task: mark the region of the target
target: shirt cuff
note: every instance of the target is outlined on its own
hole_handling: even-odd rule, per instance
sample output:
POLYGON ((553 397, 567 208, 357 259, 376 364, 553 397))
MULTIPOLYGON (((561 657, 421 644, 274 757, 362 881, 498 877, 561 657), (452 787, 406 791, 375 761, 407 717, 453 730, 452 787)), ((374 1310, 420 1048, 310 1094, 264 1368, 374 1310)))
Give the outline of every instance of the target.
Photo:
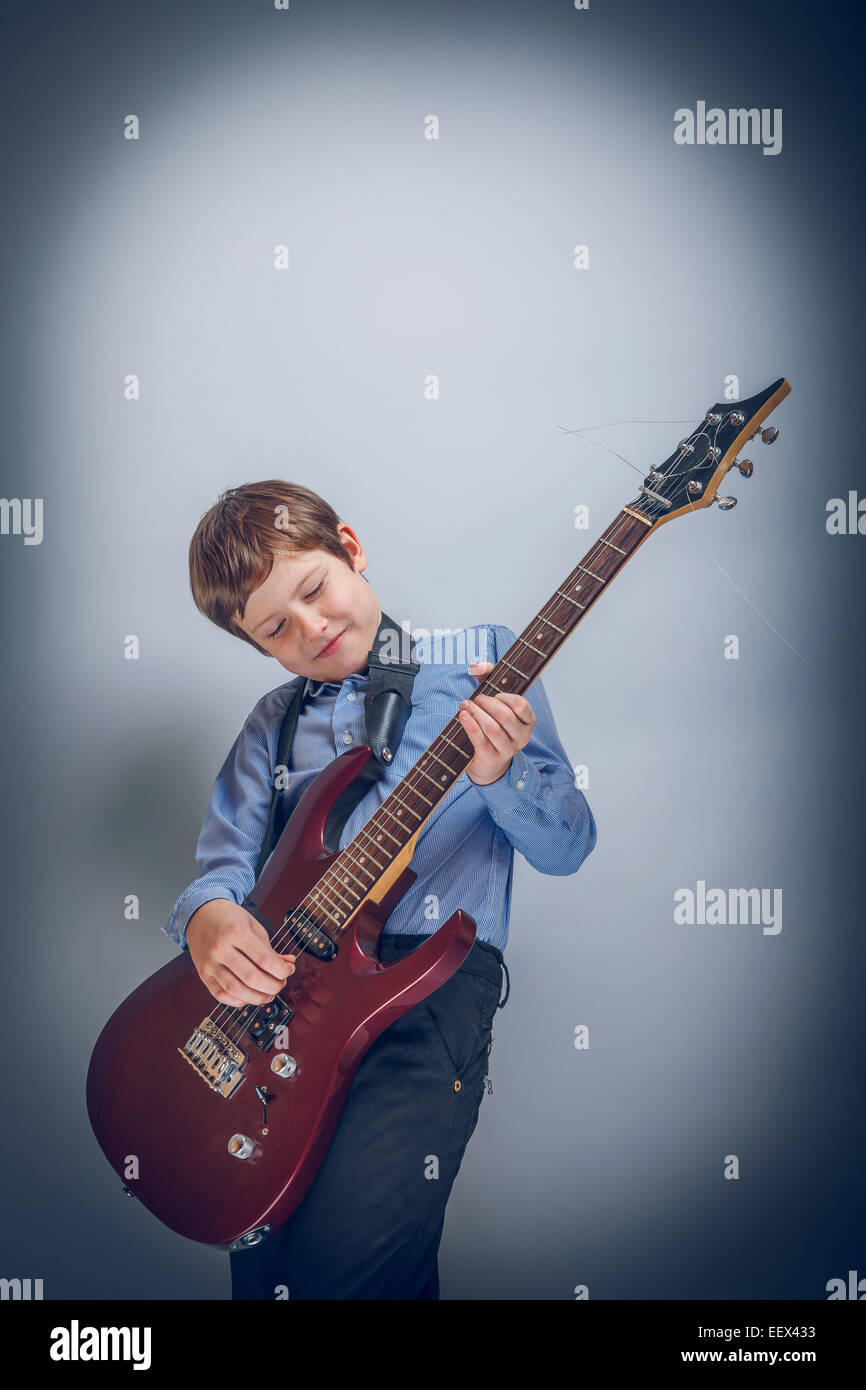
POLYGON ((506 816, 515 810, 536 799, 541 787, 541 774, 522 749, 513 756, 510 767, 497 781, 485 785, 473 784, 494 817, 506 816))
POLYGON ((227 888, 223 891, 202 887, 186 895, 178 905, 173 916, 162 930, 171 940, 183 950, 189 950, 186 938, 186 927, 194 913, 207 902, 217 899, 238 903, 227 888))

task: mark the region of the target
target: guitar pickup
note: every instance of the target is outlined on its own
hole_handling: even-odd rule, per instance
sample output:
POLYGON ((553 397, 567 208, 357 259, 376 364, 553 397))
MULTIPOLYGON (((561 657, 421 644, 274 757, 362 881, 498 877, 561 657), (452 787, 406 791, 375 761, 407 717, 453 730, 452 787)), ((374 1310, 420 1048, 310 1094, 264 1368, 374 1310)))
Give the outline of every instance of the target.
MULTIPOLYGON (((296 948, 302 951, 307 951, 317 959, 327 961, 334 959, 338 951, 337 945, 324 931, 311 914, 302 908, 297 908, 287 915, 280 930, 291 929, 291 936, 287 946, 287 953, 297 953, 296 948)), ((276 934, 276 928, 261 914, 252 898, 247 896, 242 905, 266 930, 272 939, 276 934)))
POLYGON ((285 919, 284 927, 289 928, 291 933, 290 940, 282 949, 291 954, 306 952, 320 960, 327 961, 333 960, 337 953, 337 945, 322 929, 312 916, 303 909, 297 909, 285 919))

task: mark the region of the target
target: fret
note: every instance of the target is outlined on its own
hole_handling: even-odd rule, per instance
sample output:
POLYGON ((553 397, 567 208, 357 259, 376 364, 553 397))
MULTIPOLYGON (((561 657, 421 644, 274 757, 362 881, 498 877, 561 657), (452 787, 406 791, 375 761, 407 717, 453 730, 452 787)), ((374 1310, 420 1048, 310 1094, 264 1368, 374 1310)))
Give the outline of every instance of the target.
MULTIPOLYGON (((371 850, 368 845, 362 845, 361 842, 364 837, 369 838, 367 835, 367 827, 364 827, 356 838, 342 853, 350 854, 355 843, 359 842, 359 848, 363 848, 367 857, 371 859, 381 873, 387 868, 387 864, 380 864, 378 860, 371 850)), ((360 865, 357 866, 364 872, 371 872, 360 865)))
POLYGON ((526 673, 525 673, 519 668, 515 666, 510 662, 507 661, 505 657, 501 657, 499 663, 507 666, 518 674, 523 680, 527 679, 526 673))
POLYGON ((431 748, 427 750, 427 756, 431 757, 438 762, 450 772, 455 777, 459 774, 444 760, 432 751, 432 744, 431 748))
POLYGON ((539 618, 540 622, 552 627, 564 637, 568 635, 566 631, 553 622, 548 618, 539 618))
MULTIPOLYGON (((332 891, 336 892, 337 896, 342 899, 343 902, 350 902, 353 911, 357 903, 352 904, 351 899, 346 897, 339 889, 333 879, 329 885, 329 886, 332 891)), ((333 866, 329 873, 333 874, 333 866)))
POLYGON ((326 901, 315 904, 323 913, 326 918, 331 920, 335 924, 337 928, 342 929, 339 918, 346 914, 337 914, 330 909, 326 901))
POLYGON ((420 772, 424 777, 440 790, 440 785, 425 769, 421 767, 420 764, 416 764, 414 770, 420 772))
POLYGON ((597 575, 586 567, 579 563, 576 568, 582 571, 598 582, 602 584, 606 582, 601 576, 597 575))
MULTIPOLYGON (((403 847, 402 842, 395 836, 390 833, 384 825, 381 825, 377 819, 375 823, 377 829, 390 837, 399 848, 403 847)), ((377 839, 381 839, 381 834, 377 835, 377 839)))
POLYGON ((629 553, 622 549, 609 540, 604 536, 600 537, 600 542, 605 544, 617 551, 621 555, 625 556, 629 553))
MULTIPOLYGON (((358 872, 365 874, 374 882, 376 881, 376 875, 367 867, 363 865, 354 858, 351 853, 351 844, 343 852, 353 864, 358 872)), ((381 872, 384 871, 384 866, 378 865, 378 861, 374 861, 381 872)))
POLYGON ((345 882, 338 886, 336 890, 342 902, 348 905, 350 912, 354 910, 357 906, 364 898, 368 891, 368 887, 359 883, 346 884, 345 882))
MULTIPOLYGON (((359 864, 349 853, 349 846, 343 853, 347 854, 350 860, 359 872, 365 874, 373 884, 377 881, 377 875, 367 868, 359 864)), ((384 870, 384 866, 378 866, 381 874, 384 870)))
MULTIPOLYGON (((346 866, 340 865, 339 870, 336 876, 339 881, 341 887, 348 887, 349 883, 354 883, 362 892, 366 891, 363 884, 350 872, 346 866)), ((330 873, 334 873, 338 867, 336 864, 331 867, 330 873)))
MULTIPOLYGON (((369 841, 370 837, 367 833, 367 827, 365 826, 356 838, 359 844, 359 848, 363 848, 365 855, 372 860, 381 871, 385 870, 387 864, 380 864, 371 847, 371 843, 362 843, 363 840, 369 841)), ((344 852, 351 850, 352 846, 350 844, 344 852)))
MULTIPOLYGON (((422 794, 419 789, 415 787, 410 787, 413 794, 418 796, 425 801, 427 805, 432 807, 435 804, 422 794)), ((412 814, 418 814, 412 810, 412 808, 407 806, 406 809, 409 809, 412 814)), ((391 794, 396 796, 396 790, 391 794)), ((405 780, 408 781, 409 773, 405 780)), ((399 796, 397 799, 400 800, 399 796)))
POLYGON ((448 744, 459 752, 465 757, 469 757, 469 754, 457 744, 455 743, 442 732, 439 737, 446 739, 445 740, 448 744))
POLYGON ((580 603, 580 602, 566 594, 560 588, 555 591, 568 601, 583 610, 587 606, 580 603))
MULTIPOLYGON (((401 809, 390 813, 395 821, 401 826, 407 823, 401 820, 404 810, 417 819, 419 823, 425 818, 424 815, 413 809, 409 804, 404 802, 399 798, 396 799, 400 802, 401 809)), ((429 801, 428 805, 433 805, 429 801)))
POLYGON ((535 646, 525 638, 518 638, 518 641, 529 647, 538 654, 543 657, 546 658, 549 654, 535 646))

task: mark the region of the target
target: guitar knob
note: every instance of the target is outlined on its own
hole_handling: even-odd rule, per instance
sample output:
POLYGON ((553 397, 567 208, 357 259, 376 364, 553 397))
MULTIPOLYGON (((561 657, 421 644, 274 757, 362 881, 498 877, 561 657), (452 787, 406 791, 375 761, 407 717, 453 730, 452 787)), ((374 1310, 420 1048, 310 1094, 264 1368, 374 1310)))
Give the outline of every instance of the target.
POLYGON ((744 477, 749 478, 752 476, 754 469, 753 463, 747 459, 737 460, 736 465, 740 472, 744 477))
POLYGON ((287 1078, 293 1076, 297 1070, 298 1066, 297 1060, 293 1057, 287 1054, 278 1054, 272 1059, 271 1066, 271 1070, 277 1075, 283 1078, 287 1078))
POLYGON ((717 504, 721 510, 731 510, 737 503, 737 498, 732 496, 728 496, 726 497, 717 497, 716 500, 717 504))
POLYGON ((767 427, 761 430, 761 439, 764 444, 772 444, 779 438, 779 428, 775 427, 767 427))
POLYGON ((227 1146, 228 1152, 233 1156, 240 1159, 247 1159, 255 1152, 255 1144, 253 1140, 241 1134, 235 1134, 230 1139, 227 1146))

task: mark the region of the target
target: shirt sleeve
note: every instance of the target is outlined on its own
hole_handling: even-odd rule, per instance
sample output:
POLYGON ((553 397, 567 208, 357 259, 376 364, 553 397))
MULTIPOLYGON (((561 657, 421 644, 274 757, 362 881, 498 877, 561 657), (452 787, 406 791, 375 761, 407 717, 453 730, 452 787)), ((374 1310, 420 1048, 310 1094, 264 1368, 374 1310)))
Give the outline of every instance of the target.
MULTIPOLYGON (((546 692, 539 676, 525 694, 537 719, 529 743, 515 754, 508 770, 496 782, 474 788, 484 801, 490 815, 514 847, 540 872, 559 876, 575 873, 596 844, 597 831, 594 817, 582 792, 575 785, 574 769, 559 738, 546 692)), ((516 635, 505 625, 490 625, 496 662, 516 640, 516 635)))
POLYGON ((182 949, 187 949, 186 926, 193 913, 206 902, 220 897, 240 904, 252 888, 255 880, 255 869, 268 818, 271 795, 270 753, 263 719, 257 706, 249 716, 228 754, 213 786, 196 848, 196 860, 202 874, 180 895, 162 931, 182 949))

